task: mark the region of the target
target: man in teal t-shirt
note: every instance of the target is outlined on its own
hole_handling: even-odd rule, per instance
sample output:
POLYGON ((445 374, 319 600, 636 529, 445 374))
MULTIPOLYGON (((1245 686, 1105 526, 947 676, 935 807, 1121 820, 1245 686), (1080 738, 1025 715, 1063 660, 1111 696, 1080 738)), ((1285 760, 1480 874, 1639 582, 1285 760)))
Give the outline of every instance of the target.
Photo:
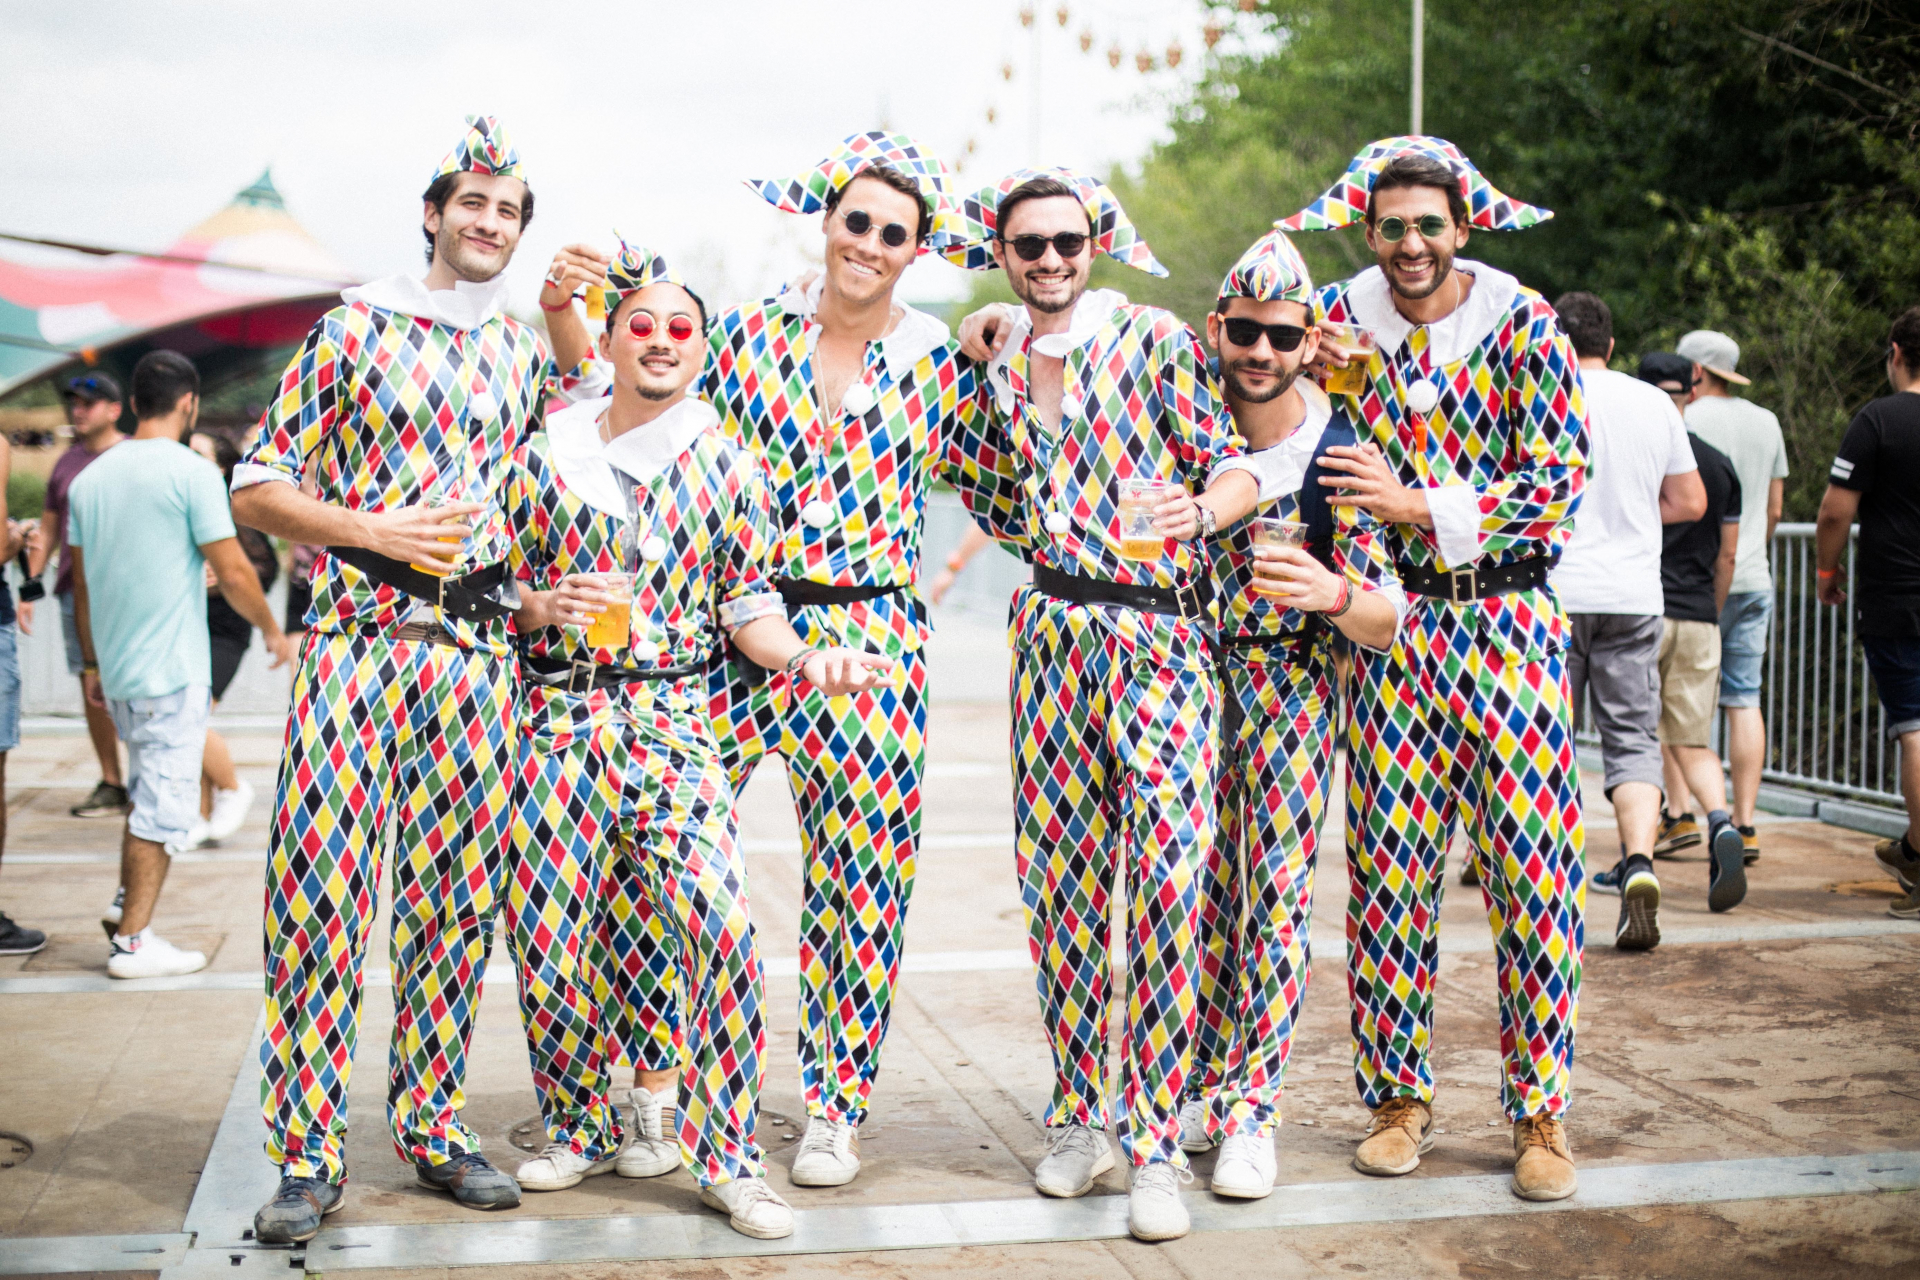
POLYGON ((82 676, 88 702, 107 707, 128 750, 128 788, 132 806, 123 847, 123 905, 104 920, 113 939, 107 972, 118 979, 193 973, 207 964, 204 954, 176 948, 152 932, 150 921, 173 851, 197 844, 201 764, 209 711, 211 674, 204 571, 209 563, 227 601, 262 632, 276 667, 287 659, 288 642, 266 602, 256 574, 237 540, 223 480, 218 469, 182 444, 199 412, 198 375, 192 363, 172 351, 155 351, 142 358, 132 374, 132 402, 139 423, 132 438, 104 454, 74 481, 68 495, 68 543, 72 549, 76 623, 84 665, 82 676))

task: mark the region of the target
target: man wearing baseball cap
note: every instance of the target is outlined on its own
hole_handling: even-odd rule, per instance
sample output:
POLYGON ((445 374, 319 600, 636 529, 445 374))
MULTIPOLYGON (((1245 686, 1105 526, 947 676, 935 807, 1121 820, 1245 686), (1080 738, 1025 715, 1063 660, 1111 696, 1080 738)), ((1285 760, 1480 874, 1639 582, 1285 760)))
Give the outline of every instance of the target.
POLYGON ((1781 514, 1788 464, 1779 419, 1771 412, 1732 394, 1731 385, 1750 385, 1750 379, 1736 371, 1740 346, 1724 333, 1698 329, 1683 336, 1675 350, 1693 365, 1694 397, 1685 414, 1687 429, 1727 456, 1734 466, 1743 498, 1734 576, 1720 620, 1722 647, 1720 705, 1728 714, 1729 752, 1734 793, 1733 816, 1743 841, 1745 862, 1757 861, 1759 851, 1753 821, 1765 745, 1765 726, 1760 704, 1760 684, 1773 606, 1773 583, 1767 551, 1781 514))

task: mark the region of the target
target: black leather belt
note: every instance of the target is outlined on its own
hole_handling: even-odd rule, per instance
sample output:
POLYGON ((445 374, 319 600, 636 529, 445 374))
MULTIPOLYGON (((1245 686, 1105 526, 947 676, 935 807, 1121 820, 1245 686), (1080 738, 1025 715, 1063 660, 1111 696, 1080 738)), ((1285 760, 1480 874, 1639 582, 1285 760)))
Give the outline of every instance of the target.
POLYGON ((327 553, 383 584, 441 608, 447 616, 477 623, 501 617, 518 610, 522 606, 517 582, 509 573, 505 562, 489 565, 459 577, 437 577, 365 548, 328 546, 327 553))
POLYGON ((576 694, 643 681, 671 680, 704 671, 706 663, 674 667, 642 668, 595 663, 585 658, 570 660, 554 657, 522 654, 522 668, 529 682, 548 688, 555 688, 576 694))
POLYGON ((1081 576, 1037 564, 1033 567, 1033 586, 1047 595, 1079 605, 1117 605, 1142 611, 1197 620, 1204 618, 1206 604, 1210 594, 1210 583, 1203 578, 1200 585, 1173 589, 1121 583, 1081 576))
POLYGON ((1546 584, 1552 561, 1548 556, 1536 556, 1503 565, 1479 569, 1470 568, 1442 572, 1427 565, 1401 564, 1395 567, 1403 585, 1408 592, 1447 600, 1455 604, 1538 588, 1546 584))
POLYGON ((851 604, 906 592, 909 588, 904 585, 878 586, 837 586, 818 583, 802 579, 780 578, 775 580, 775 585, 787 606, 851 604))
POLYGON ((1224 638, 1222 643, 1226 648, 1237 649, 1282 647, 1295 648, 1310 646, 1328 628, 1320 613, 1310 613, 1305 628, 1291 633, 1238 635, 1224 638))

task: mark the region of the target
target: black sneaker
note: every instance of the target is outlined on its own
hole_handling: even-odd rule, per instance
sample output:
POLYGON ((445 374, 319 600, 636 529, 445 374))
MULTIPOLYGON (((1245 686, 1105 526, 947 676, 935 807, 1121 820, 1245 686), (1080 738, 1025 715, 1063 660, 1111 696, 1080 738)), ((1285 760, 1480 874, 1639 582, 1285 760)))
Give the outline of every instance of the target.
POLYGON ((1622 861, 1609 869, 1593 873, 1589 878, 1589 887, 1595 891, 1615 895, 1621 894, 1620 882, 1624 864, 1624 856, 1622 861))
POLYGON ((127 814, 132 810, 128 791, 122 786, 101 780, 85 800, 70 808, 71 815, 80 818, 87 818, 127 814))
POLYGON ((1744 844, 1740 831, 1731 823, 1723 823, 1714 829, 1709 836, 1709 907, 1715 913, 1729 911, 1743 900, 1747 890, 1745 870, 1744 844))
POLYGON ((36 953, 45 947, 47 939, 45 932, 22 926, 0 911, 0 955, 26 955, 36 953))
POLYGON ((273 1199, 257 1211, 254 1221, 254 1235, 257 1242, 267 1244, 293 1244, 310 1240, 319 1232, 323 1216, 337 1211, 344 1202, 344 1187, 311 1177, 283 1177, 273 1199))
POLYGON ((519 1206, 522 1191, 514 1178, 496 1168, 480 1152, 462 1152, 454 1155, 446 1162, 436 1165, 416 1160, 416 1176, 421 1185, 432 1189, 448 1191, 458 1203, 478 1209, 503 1209, 519 1206))
POLYGON ((1621 911, 1616 928, 1616 947, 1622 950, 1642 951, 1650 950, 1659 944, 1658 910, 1661 896, 1660 886, 1649 859, 1639 855, 1624 856, 1609 875, 1622 899, 1621 911))

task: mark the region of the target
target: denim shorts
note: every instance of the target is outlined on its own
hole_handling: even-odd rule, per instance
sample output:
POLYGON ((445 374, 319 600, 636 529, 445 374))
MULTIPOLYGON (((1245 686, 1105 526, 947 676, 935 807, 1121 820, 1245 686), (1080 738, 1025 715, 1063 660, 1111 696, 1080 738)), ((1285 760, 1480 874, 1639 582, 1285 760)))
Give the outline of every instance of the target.
POLYGON ((210 706, 208 686, 189 686, 162 697, 124 701, 110 699, 108 703, 118 734, 128 747, 127 789, 133 806, 128 829, 138 838, 168 847, 169 854, 184 843, 190 829, 200 819, 201 773, 210 706))
POLYGON ((70 591, 58 595, 67 665, 71 675, 78 676, 83 672, 84 662, 78 636, 74 597, 70 591))
POLYGON ((1920 637, 1861 637, 1860 639, 1877 692, 1888 719, 1887 735, 1892 738, 1920 729, 1920 637))
POLYGON ((1729 594, 1720 616, 1721 644, 1721 669, 1719 705, 1723 708, 1759 707, 1763 668, 1774 602, 1772 591, 1729 594))
POLYGON ((21 698, 21 679, 17 646, 17 627, 10 623, 0 627, 0 753, 11 751, 19 745, 21 698))

